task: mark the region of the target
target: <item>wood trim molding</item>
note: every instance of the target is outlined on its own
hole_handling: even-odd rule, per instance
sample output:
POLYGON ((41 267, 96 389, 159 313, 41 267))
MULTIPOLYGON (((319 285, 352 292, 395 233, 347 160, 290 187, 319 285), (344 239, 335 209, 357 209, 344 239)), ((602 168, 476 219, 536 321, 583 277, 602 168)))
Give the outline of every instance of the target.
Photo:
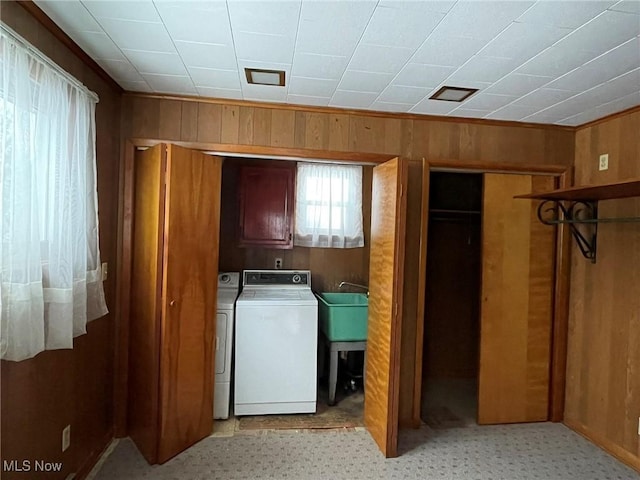
MULTIPOLYGON (((376 165, 397 157, 393 155, 341 151, 317 150, 312 149, 277 147, 231 144, 222 144, 212 143, 171 141, 170 143, 187 148, 212 152, 220 156, 231 156, 261 158, 273 158, 287 160, 301 160, 308 159, 340 162, 370 164, 376 165)), ((167 141, 158 139, 131 138, 130 140, 135 147, 149 147, 167 141)))
POLYGON ((17 0, 17 3, 28 12, 41 24, 58 40, 64 45, 86 65, 92 70, 113 89, 118 93, 122 94, 124 91, 116 81, 99 65, 72 39, 42 10, 31 0, 17 0))
MULTIPOLYGON (((568 334, 570 280, 571 258, 571 237, 569 228, 565 225, 558 225, 556 233, 556 250, 554 296, 550 379, 549 400, 549 419, 553 422, 561 422, 564 417, 568 334)), ((573 183, 573 170, 570 168, 559 177, 559 188, 566 188, 573 183)))
POLYGON ((637 456, 614 443, 600 434, 592 430, 580 422, 573 420, 569 420, 565 419, 564 424, 569 428, 581 435, 591 442, 616 458, 633 469, 640 473, 640 457, 637 456))
POLYGON ((640 111, 640 105, 618 112, 609 115, 578 126, 576 127, 576 131, 578 131, 587 128, 616 119, 617 118, 632 114, 640 111))
POLYGON ((480 173, 504 173, 535 174, 561 176, 571 167, 556 165, 530 164, 500 163, 479 161, 481 162, 462 162, 458 160, 443 160, 431 161, 423 159, 427 162, 426 165, 429 170, 452 171, 466 172, 473 171, 480 173))
POLYGON ((126 91, 123 95, 142 98, 205 103, 260 108, 273 108, 314 113, 339 114, 397 119, 422 120, 454 123, 487 125, 507 127, 530 128, 549 130, 575 131, 577 127, 558 125, 531 123, 510 121, 441 116, 410 113, 395 113, 371 110, 351 109, 335 107, 310 106, 279 103, 223 99, 208 97, 187 96, 151 93, 143 93, 126 91))
POLYGON ((78 466, 77 472, 74 478, 77 480, 83 480, 87 477, 109 449, 112 443, 114 437, 112 428, 103 438, 100 443, 101 447, 97 450, 93 451, 91 455, 85 460, 83 464, 78 466))

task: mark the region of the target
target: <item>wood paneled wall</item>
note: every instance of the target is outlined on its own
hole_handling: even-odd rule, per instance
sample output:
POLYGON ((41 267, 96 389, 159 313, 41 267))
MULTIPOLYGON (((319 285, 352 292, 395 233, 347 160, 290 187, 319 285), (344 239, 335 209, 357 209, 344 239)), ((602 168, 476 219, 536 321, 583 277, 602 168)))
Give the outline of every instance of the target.
POLYGON ((290 249, 278 249, 258 247, 238 247, 239 202, 238 197, 238 172, 241 164, 260 165, 273 163, 273 160, 249 160, 234 158, 226 158, 223 167, 223 178, 221 204, 221 238, 219 266, 220 271, 241 271, 245 269, 273 269, 276 256, 283 259, 283 269, 311 270, 312 274, 312 287, 314 291, 338 291, 339 284, 343 281, 364 284, 368 284, 372 169, 371 165, 363 167, 363 216, 365 243, 364 248, 344 249, 294 247, 290 249))
MULTIPOLYGON (((597 263, 592 264, 580 255, 577 248, 573 248, 571 282, 565 421, 640 470, 640 443, 637 429, 640 410, 640 223, 635 223, 599 224, 598 231, 597 263)), ((575 185, 608 183, 640 176, 640 110, 576 131, 575 185), (609 153, 609 170, 598 171, 598 156, 604 153, 609 153)), ((599 202, 599 217, 640 216, 640 198, 599 202)))
MULTIPOLYGON (((220 101, 210 102, 132 94, 125 94, 123 98, 123 128, 126 138, 183 142, 195 147, 214 148, 216 144, 295 148, 382 154, 409 158, 409 188, 408 192, 405 283, 402 337, 401 375, 399 416, 402 426, 413 425, 415 419, 414 382, 416 370, 416 308, 420 239, 422 158, 432 161, 452 160, 463 162, 552 165, 571 165, 574 157, 574 131, 560 127, 521 125, 505 122, 486 123, 457 119, 453 121, 432 117, 388 116, 341 110, 293 108, 267 104, 255 105, 220 101)), ((308 263, 313 272, 325 259, 308 263)), ((329 289, 334 280, 323 280, 329 289)), ((267 267, 273 263, 269 257, 267 267)), ((225 263, 221 257, 221 269, 225 263)))
MULTIPOLYGON (((1 362, 1 444, 2 460, 40 460, 64 462, 64 469, 60 474, 49 473, 47 479, 65 478, 69 473, 88 468, 113 437, 113 396, 114 314, 110 314, 88 324, 88 334, 75 338, 74 349, 43 352, 34 358, 20 362, 1 362), (61 452, 62 429, 71 424, 71 446, 65 453, 61 452)), ((119 148, 120 142, 120 110, 121 96, 102 80, 16 2, 2 1, 2 20, 54 61, 98 94, 100 100, 96 110, 100 244, 102 261, 109 263, 109 277, 104 286, 109 311, 114 312, 116 307, 116 254, 118 223, 119 148)), ((26 474, 2 472, 2 479, 25 478, 26 474)))

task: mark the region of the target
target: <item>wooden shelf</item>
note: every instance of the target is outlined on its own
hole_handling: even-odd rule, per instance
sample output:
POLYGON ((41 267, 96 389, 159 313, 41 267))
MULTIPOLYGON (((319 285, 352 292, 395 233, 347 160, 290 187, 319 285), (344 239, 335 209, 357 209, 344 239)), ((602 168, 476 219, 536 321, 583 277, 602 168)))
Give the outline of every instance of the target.
POLYGON ((634 179, 626 181, 608 184, 598 185, 588 185, 556 190, 544 193, 536 193, 519 195, 513 198, 552 200, 585 201, 595 201, 612 199, 625 198, 640 196, 640 179, 634 179))
POLYGON ((583 256, 595 264, 596 258, 597 236, 598 223, 622 223, 633 222, 640 223, 640 217, 610 218, 598 218, 598 201, 635 197, 640 197, 640 178, 615 183, 599 185, 589 185, 556 190, 544 193, 535 193, 516 196, 513 198, 545 200, 538 206, 538 217, 541 222, 548 225, 558 225, 567 224, 583 256))

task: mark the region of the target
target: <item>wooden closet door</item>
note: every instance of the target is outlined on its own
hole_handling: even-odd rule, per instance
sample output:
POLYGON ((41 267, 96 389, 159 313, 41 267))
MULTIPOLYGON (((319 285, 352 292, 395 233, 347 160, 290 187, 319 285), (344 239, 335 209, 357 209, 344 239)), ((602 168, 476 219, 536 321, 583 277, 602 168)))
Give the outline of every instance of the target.
POLYGON ((406 162, 396 158, 373 168, 370 262, 368 321, 364 414, 365 426, 386 457, 397 457, 400 356, 400 340, 402 307, 406 200, 407 166, 406 162))
POLYGON ((128 380, 128 432, 142 454, 149 463, 156 463, 157 456, 159 369, 158 363, 160 342, 161 282, 162 249, 164 209, 162 199, 164 195, 164 179, 166 155, 166 145, 160 144, 143 151, 137 151, 135 155, 135 179, 134 186, 131 299, 128 380))
POLYGON ((162 463, 212 433, 213 423, 214 353, 219 238, 221 174, 222 159, 169 144, 167 156, 165 215, 164 233, 163 297, 161 331, 160 374, 160 404, 158 462, 162 463))
POLYGON ((481 321, 478 423, 485 424, 543 421, 548 419, 549 376, 553 311, 553 298, 555 247, 555 229, 540 223, 536 216, 537 202, 512 198, 516 194, 553 190, 555 183, 554 177, 510 174, 485 174, 483 195, 481 321))

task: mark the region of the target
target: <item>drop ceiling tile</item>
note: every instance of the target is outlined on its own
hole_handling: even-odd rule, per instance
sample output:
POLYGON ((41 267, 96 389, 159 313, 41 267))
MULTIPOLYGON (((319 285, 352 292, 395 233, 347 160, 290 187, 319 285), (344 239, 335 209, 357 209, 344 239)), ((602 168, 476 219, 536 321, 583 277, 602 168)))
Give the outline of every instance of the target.
POLYGON ((635 92, 640 91, 640 68, 620 76, 607 82, 590 89, 575 96, 572 100, 576 99, 583 102, 593 104, 601 104, 608 103, 617 99, 635 92))
POLYGON ((149 85, 155 92, 162 93, 173 93, 191 95, 198 94, 191 79, 187 76, 158 75, 156 74, 144 74, 143 77, 149 85))
POLYGON ((417 51, 411 59, 412 62, 434 65, 454 66, 457 67, 465 63, 483 47, 485 43, 469 37, 461 37, 438 35, 431 35, 417 51))
POLYGON ((418 12, 423 15, 427 15, 431 13, 440 13, 445 14, 449 12, 458 0, 444 0, 440 1, 436 0, 429 0, 428 2, 424 2, 418 6, 414 5, 415 0, 380 0, 378 3, 378 8, 382 7, 403 8, 419 8, 413 12, 418 12))
POLYGON ((76 42, 94 59, 101 59, 122 60, 126 59, 122 52, 106 34, 101 32, 83 32, 82 36, 83 37, 76 42))
POLYGON ((232 45, 232 38, 226 3, 222 2, 201 2, 189 3, 187 8, 180 2, 173 3, 157 2, 156 5, 167 30, 174 40, 180 40, 215 44, 232 45))
POLYGON ((349 61, 347 57, 324 55, 317 54, 296 52, 294 57, 292 74, 297 76, 313 78, 319 78, 333 80, 339 80, 343 74, 349 61))
POLYGON ((560 120, 563 118, 556 115, 550 114, 545 111, 542 111, 526 117, 522 119, 523 122, 532 123, 549 124, 553 124, 560 120))
POLYGON ((563 101, 575 95, 575 92, 545 88, 541 88, 513 102, 513 105, 543 109, 563 101))
POLYGON ((402 47, 414 49, 420 46, 432 31, 444 17, 444 13, 436 13, 431 9, 428 2, 389 2, 377 6, 360 42, 366 44, 402 47))
POLYGON ((601 105, 596 108, 597 116, 596 118, 601 118, 608 115, 640 105, 640 91, 638 91, 608 103, 601 105))
POLYGON ((196 89, 201 97, 202 96, 212 98, 239 99, 243 99, 242 91, 239 89, 234 89, 214 88, 201 86, 197 86, 196 89))
POLYGON ((116 81, 126 81, 130 82, 143 81, 143 79, 138 71, 133 67, 129 61, 125 60, 113 60, 101 59, 96 61, 110 74, 116 81))
POLYGON ((414 106, 410 111, 412 113, 416 113, 432 115, 445 115, 452 111, 453 109, 457 108, 460 104, 456 102, 441 101, 435 100, 430 100, 428 97, 423 100, 414 106))
POLYGON ((582 51, 571 51, 565 48, 551 47, 525 63, 516 70, 519 73, 544 76, 558 77, 565 74, 598 56, 590 52, 582 51))
POLYGON ((143 81, 132 81, 134 82, 126 81, 118 81, 118 83, 125 91, 134 92, 151 92, 153 91, 146 82, 147 81, 141 80, 143 81))
POLYGON ((586 1, 582 0, 580 1, 573 0, 569 1, 538 1, 528 10, 517 19, 518 22, 540 25, 551 25, 559 27, 563 27, 576 28, 598 15, 615 3, 614 1, 596 1, 590 0, 586 1))
POLYGON ((368 71, 392 74, 397 74, 406 63, 414 51, 406 48, 359 44, 352 57, 348 67, 351 70, 368 71))
POLYGON ((635 38, 622 45, 591 61, 575 70, 552 82, 547 87, 552 88, 581 92, 601 83, 608 81, 636 68, 640 67, 640 38, 635 38))
POLYGON ((496 94, 521 96, 531 92, 548 83, 554 79, 552 77, 529 75, 515 73, 511 73, 501 79, 485 90, 486 93, 492 93, 496 94))
POLYGON ((88 10, 92 13, 94 17, 129 20, 152 22, 159 22, 160 20, 158 13, 151 0, 111 1, 83 0, 82 2, 88 10))
POLYGON ((496 1, 486 2, 460 1, 455 5, 438 26, 434 33, 440 35, 473 38, 479 40, 488 40, 492 39, 530 7, 535 2, 527 1, 496 1))
POLYGON ((413 103, 409 104, 403 103, 396 103, 379 101, 375 101, 370 108, 375 111, 396 112, 408 112, 414 105, 413 103))
POLYGON ((457 69, 454 67, 408 63, 393 80, 393 85, 418 87, 433 88, 439 85, 457 69))
POLYGON ((499 95, 481 92, 477 92, 466 100, 463 103, 465 109, 472 109, 493 111, 506 105, 519 98, 515 96, 499 95))
POLYGON ((381 73, 347 70, 339 83, 338 89, 342 90, 368 92, 379 94, 389 84, 393 78, 393 75, 381 73))
POLYGON ((560 28, 552 26, 521 23, 512 23, 495 38, 486 45, 479 54, 482 56, 503 57, 517 59, 522 63, 528 60, 573 31, 567 28, 560 28))
POLYGON ((512 71, 519 63, 510 58, 496 57, 488 57, 476 55, 445 80, 448 85, 455 84, 458 86, 466 86, 469 81, 477 81, 493 83, 512 71))
POLYGON ((301 5, 301 0, 275 1, 264 2, 256 1, 248 2, 245 0, 231 0, 226 3, 228 3, 229 15, 234 32, 241 31, 268 34, 295 35, 297 27, 301 5))
POLYGON ((100 23, 109 37, 114 41, 119 48, 124 49, 140 50, 172 53, 176 51, 172 41, 164 27, 161 23, 152 23, 112 19, 100 19, 100 23))
POLYGON ((234 32, 234 41, 237 58, 267 62, 284 63, 291 62, 293 58, 294 46, 295 39, 293 37, 280 35, 268 35, 255 33, 241 32, 234 32))
POLYGON ((165 75, 174 75, 183 76, 187 75, 185 67, 181 59, 177 53, 172 53, 152 52, 133 50, 123 50, 124 53, 131 62, 140 73, 147 73, 165 75))
POLYGON ((361 92, 355 91, 337 90, 331 99, 329 105, 337 107, 366 108, 370 106, 375 100, 378 95, 374 93, 361 92))
POLYGON ((559 42, 554 46, 565 51, 569 55, 579 51, 583 51, 592 53, 594 58, 623 43, 640 34, 640 22, 638 16, 633 14, 611 11, 606 11, 590 22, 577 29, 559 42))
POLYGON ((637 0, 621 0, 608 9, 612 10, 631 13, 635 14, 640 15, 640 2, 637 0))
POLYGON ((406 104, 411 104, 412 106, 420 101, 431 92, 432 88, 422 88, 394 85, 389 85, 378 98, 376 102, 406 104))
POLYGON ((237 69, 237 62, 234 50, 232 46, 225 45, 200 43, 181 41, 174 42, 180 56, 187 67, 192 67, 211 68, 228 70, 233 69, 237 69))
POLYGON ((502 120, 517 121, 521 120, 523 118, 536 112, 538 110, 534 107, 530 107, 515 105, 511 104, 501 108, 485 116, 485 118, 502 120))
POLYGON ((289 94, 287 98, 288 102, 290 103, 302 105, 327 106, 332 98, 326 97, 319 97, 309 96, 303 95, 289 94))
POLYGON ((285 102, 287 97, 287 87, 246 84, 246 80, 242 85, 243 98, 249 100, 269 101, 280 102, 285 102))
POLYGON ((339 82, 338 80, 332 80, 313 78, 300 77, 293 75, 289 82, 289 95, 298 95, 314 97, 318 97, 331 98, 337 87, 339 82))
POLYGON ((376 6, 376 1, 331 2, 331 8, 327 8, 327 4, 323 2, 305 1, 302 5, 296 47, 296 51, 307 53, 314 53, 338 56, 351 56, 376 6))
POLYGON ((240 78, 237 70, 225 70, 198 68, 190 67, 188 70, 193 82, 197 88, 201 87, 218 88, 222 89, 239 90, 241 89, 240 78))
POLYGON ((71 32, 77 31, 78 32, 86 31, 95 32, 103 32, 102 28, 81 2, 56 2, 37 0, 34 3, 41 9, 63 30, 71 36, 71 32))

